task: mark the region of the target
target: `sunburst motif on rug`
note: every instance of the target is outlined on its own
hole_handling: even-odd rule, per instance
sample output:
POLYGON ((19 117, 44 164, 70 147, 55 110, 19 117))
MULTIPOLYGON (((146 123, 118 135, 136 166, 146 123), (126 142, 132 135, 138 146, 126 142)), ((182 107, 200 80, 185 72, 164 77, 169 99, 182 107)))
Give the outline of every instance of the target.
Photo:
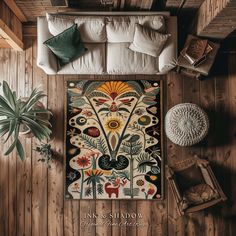
POLYGON ((67 115, 66 124, 66 198, 79 199, 162 199, 162 173, 161 126, 160 81, 141 81, 71 81, 67 83, 67 106, 66 111, 67 115))

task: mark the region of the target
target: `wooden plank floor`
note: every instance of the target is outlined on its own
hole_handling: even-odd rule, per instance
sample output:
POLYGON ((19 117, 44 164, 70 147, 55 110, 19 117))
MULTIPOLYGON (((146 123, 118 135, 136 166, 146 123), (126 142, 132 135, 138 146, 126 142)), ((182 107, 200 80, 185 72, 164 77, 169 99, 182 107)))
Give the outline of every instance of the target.
MULTIPOLYGON (((27 38, 26 45, 27 49, 23 52, 18 52, 7 49, 0 49, 0 81, 7 80, 12 88, 16 89, 21 96, 27 96, 34 87, 39 85, 49 95, 43 102, 54 113, 53 124, 54 135, 52 145, 58 153, 58 161, 53 164, 51 171, 37 161, 38 156, 33 150, 37 144, 37 140, 31 139, 23 140, 27 155, 25 162, 21 162, 14 152, 8 157, 3 156, 4 148, 1 143, 0 154, 0 236, 63 236, 162 236, 186 235, 193 236, 236 236, 236 190, 235 186, 236 176, 236 128, 235 124, 236 112, 236 59, 235 54, 220 54, 221 58, 216 66, 217 69, 212 77, 202 82, 196 80, 184 78, 174 72, 162 77, 165 89, 164 100, 165 112, 174 105, 183 102, 194 102, 202 106, 209 113, 211 128, 208 138, 202 143, 194 147, 188 148, 181 148, 174 145, 165 138, 165 161, 171 163, 177 160, 188 157, 196 153, 202 155, 211 161, 213 169, 229 200, 226 204, 217 206, 201 212, 195 213, 182 217, 178 216, 171 192, 165 183, 166 197, 162 202, 148 201, 69 201, 64 199, 63 190, 63 130, 64 114, 63 110, 64 104, 63 97, 65 81, 80 76, 47 76, 36 65, 36 40, 27 38), (123 227, 89 226, 84 225, 84 214, 89 212, 96 213, 142 213, 141 226, 137 227, 123 227)), ((81 76, 88 79, 98 78, 98 76, 81 76)), ((99 223, 100 219, 92 219, 91 224, 99 223)), ((113 219, 114 224, 118 219, 113 219)), ((136 78, 141 79, 142 75, 136 78)))

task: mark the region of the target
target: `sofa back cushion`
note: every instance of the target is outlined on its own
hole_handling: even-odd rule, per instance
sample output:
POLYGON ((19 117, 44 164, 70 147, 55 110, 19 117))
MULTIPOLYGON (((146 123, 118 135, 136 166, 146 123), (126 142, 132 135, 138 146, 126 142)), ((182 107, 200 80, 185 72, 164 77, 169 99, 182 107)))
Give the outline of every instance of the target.
POLYGON ((133 42, 134 34, 135 30, 135 26, 137 23, 144 26, 148 27, 154 30, 156 30, 160 32, 165 32, 165 28, 166 29, 164 16, 160 15, 153 15, 155 16, 149 15, 151 16, 113 16, 107 17, 106 31, 107 35, 107 41, 111 43, 129 42, 133 42))
POLYGON ((78 26, 78 28, 81 34, 81 38, 83 42, 88 43, 102 43, 106 42, 107 37, 106 37, 105 18, 106 17, 100 16, 80 16, 75 19, 75 22, 78 26))
POLYGON ((54 36, 55 36, 61 33, 67 29, 74 25, 74 18, 66 15, 57 15, 46 13, 46 17, 47 19, 49 32, 54 36))
POLYGON ((87 43, 102 43, 106 42, 107 39, 106 34, 105 21, 105 17, 101 16, 77 16, 53 14, 49 14, 47 13, 46 15, 48 23, 48 27, 50 32, 53 36, 55 36, 59 34, 65 30, 69 28, 74 24, 76 23, 80 32, 82 42, 87 43))

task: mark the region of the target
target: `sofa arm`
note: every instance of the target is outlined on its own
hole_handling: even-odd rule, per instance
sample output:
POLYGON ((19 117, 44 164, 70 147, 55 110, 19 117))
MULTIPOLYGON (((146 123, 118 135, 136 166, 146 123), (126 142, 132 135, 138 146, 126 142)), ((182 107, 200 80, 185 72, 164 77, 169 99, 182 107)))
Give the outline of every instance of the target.
POLYGON ((162 73, 166 73, 172 69, 176 66, 177 56, 177 18, 175 17, 169 17, 167 21, 167 33, 171 34, 163 50, 159 56, 159 72, 162 73))
POLYGON ((44 70, 46 74, 56 74, 58 69, 57 64, 57 60, 55 56, 43 43, 44 42, 48 39, 52 37, 48 29, 48 24, 46 18, 47 17, 38 17, 37 20, 37 38, 38 42, 37 59, 37 65, 44 70))

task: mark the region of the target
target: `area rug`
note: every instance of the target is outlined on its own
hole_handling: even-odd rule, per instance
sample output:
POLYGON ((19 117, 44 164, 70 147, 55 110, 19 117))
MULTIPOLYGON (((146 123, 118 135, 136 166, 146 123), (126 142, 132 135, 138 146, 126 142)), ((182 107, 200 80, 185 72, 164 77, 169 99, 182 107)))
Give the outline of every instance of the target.
POLYGON ((145 80, 139 81, 130 80, 104 81, 85 81, 68 81, 66 87, 66 128, 65 132, 66 140, 65 146, 66 154, 66 180, 65 197, 71 199, 161 199, 163 190, 162 183, 162 122, 161 115, 162 111, 161 100, 162 87, 160 81, 149 81, 145 80))

